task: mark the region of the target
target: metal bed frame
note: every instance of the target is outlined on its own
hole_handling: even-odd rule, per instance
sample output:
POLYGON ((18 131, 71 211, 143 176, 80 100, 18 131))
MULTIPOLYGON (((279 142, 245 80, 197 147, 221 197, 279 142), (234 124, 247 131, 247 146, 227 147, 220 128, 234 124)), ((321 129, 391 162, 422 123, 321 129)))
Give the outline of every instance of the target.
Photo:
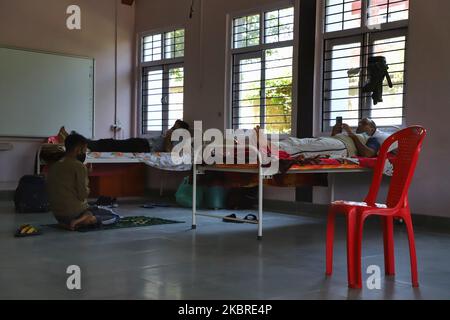
MULTIPOLYGON (((197 184, 197 175, 201 175, 206 174, 207 171, 243 173, 249 173, 258 174, 258 221, 251 221, 235 218, 226 218, 233 221, 239 221, 258 225, 257 236, 257 240, 262 240, 263 230, 263 187, 264 181, 272 178, 274 176, 265 174, 265 168, 261 166, 261 161, 258 162, 258 167, 246 168, 238 168, 230 166, 229 168, 222 166, 218 167, 213 165, 197 165, 193 160, 193 184, 192 207, 192 229, 196 229, 197 225, 196 216, 203 216, 222 219, 222 216, 204 213, 198 213, 196 204, 197 184)), ((365 173, 373 171, 368 168, 352 168, 346 169, 340 168, 332 169, 328 168, 326 169, 312 169, 310 170, 294 169, 289 170, 286 174, 303 174, 326 173, 328 174, 331 191, 331 200, 334 201, 335 174, 350 173, 365 173)), ((261 160, 261 156, 258 151, 258 159, 261 160)))

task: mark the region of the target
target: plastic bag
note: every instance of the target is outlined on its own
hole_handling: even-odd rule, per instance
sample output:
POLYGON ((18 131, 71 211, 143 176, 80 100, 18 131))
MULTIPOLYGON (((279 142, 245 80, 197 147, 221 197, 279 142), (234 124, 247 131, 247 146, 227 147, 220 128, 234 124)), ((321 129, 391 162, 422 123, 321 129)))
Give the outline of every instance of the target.
MULTIPOLYGON (((178 204, 183 207, 192 208, 193 186, 189 184, 189 177, 185 177, 179 187, 175 195, 177 204, 178 204)), ((203 187, 197 185, 197 189, 196 200, 197 208, 201 207, 203 202, 203 194, 204 192, 203 187)))

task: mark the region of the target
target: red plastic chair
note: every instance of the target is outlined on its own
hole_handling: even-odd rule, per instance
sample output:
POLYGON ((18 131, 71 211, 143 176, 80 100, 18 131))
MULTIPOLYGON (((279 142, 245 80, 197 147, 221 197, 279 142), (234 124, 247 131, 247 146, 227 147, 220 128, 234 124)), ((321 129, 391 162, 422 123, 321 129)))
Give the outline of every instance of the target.
POLYGON ((408 190, 411 183, 423 141, 426 135, 426 130, 419 126, 413 126, 400 131, 388 138, 382 145, 375 169, 371 186, 364 203, 355 203, 343 201, 333 202, 329 210, 327 227, 326 260, 326 276, 332 276, 334 230, 336 214, 341 213, 347 216, 347 254, 348 278, 349 288, 362 289, 361 256, 363 228, 366 218, 373 215, 381 216, 383 223, 385 270, 386 275, 395 275, 394 238, 394 218, 400 218, 404 220, 407 230, 409 243, 412 283, 413 287, 418 287, 417 263, 413 228, 410 210, 408 202, 408 190), (385 205, 375 203, 383 176, 383 172, 389 149, 394 142, 398 142, 398 152, 393 161, 394 171, 390 183, 387 200, 385 205))

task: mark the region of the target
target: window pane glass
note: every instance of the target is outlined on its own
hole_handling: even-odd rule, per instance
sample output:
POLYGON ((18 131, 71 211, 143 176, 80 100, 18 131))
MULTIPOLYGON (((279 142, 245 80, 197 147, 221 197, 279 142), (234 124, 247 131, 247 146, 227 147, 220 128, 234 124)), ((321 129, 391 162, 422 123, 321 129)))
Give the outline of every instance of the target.
POLYGON ((163 73, 162 69, 158 70, 155 70, 144 72, 143 79, 144 90, 143 91, 143 127, 146 132, 153 131, 162 131, 162 120, 163 116, 162 111, 163 85, 163 73))
POLYGON ((176 31, 167 32, 164 34, 165 40, 164 55, 165 59, 177 58, 185 56, 184 55, 184 50, 185 36, 184 29, 174 30, 176 31))
POLYGON ((246 129, 251 129, 260 124, 261 92, 261 58, 238 59, 233 67, 234 73, 233 91, 232 116, 232 120, 233 128, 246 129))
POLYGON ((265 43, 272 43, 282 41, 286 41, 293 40, 294 13, 294 7, 284 9, 267 12, 265 14, 265 19, 264 23, 265 27, 265 43))
POLYGON ((368 26, 374 26, 379 25, 385 23, 403 20, 407 20, 409 17, 409 0, 368 0, 368 26))
POLYGON ((354 42, 346 44, 340 44, 334 45, 325 53, 324 72, 323 113, 323 124, 324 128, 334 126, 336 117, 343 117, 344 122, 352 126, 356 126, 359 118, 359 98, 360 90, 359 88, 361 68, 361 42, 354 42))
POLYGON ((233 20, 233 48, 241 48, 258 45, 260 44, 260 18, 259 13, 258 15, 254 15, 243 17, 238 18, 233 20))
POLYGON ((171 68, 169 72, 169 82, 168 95, 169 93, 168 102, 168 126, 171 128, 177 119, 183 120, 183 113, 184 91, 184 67, 178 67, 176 68, 171 68))
POLYGON ((292 100, 293 46, 288 47, 265 50, 265 88, 264 92, 265 100, 265 119, 264 127, 268 133, 290 134, 291 130, 292 100))
POLYGON ((384 80, 383 89, 383 101, 374 106, 372 99, 370 99, 371 116, 377 124, 378 126, 401 125, 403 124, 405 77, 404 79, 406 38, 404 35, 400 37, 398 37, 375 41, 373 45, 372 52, 373 56, 385 56, 389 68, 388 72, 392 80, 393 88, 389 88, 387 79, 384 80))
POLYGON ((161 34, 157 34, 155 35, 147 36, 143 38, 143 54, 142 61, 144 62, 148 62, 152 61, 161 60, 161 51, 162 41, 161 34))
POLYGON ((325 11, 325 32, 329 32, 345 30, 355 28, 359 28, 361 25, 361 8, 362 0, 326 0, 325 11))

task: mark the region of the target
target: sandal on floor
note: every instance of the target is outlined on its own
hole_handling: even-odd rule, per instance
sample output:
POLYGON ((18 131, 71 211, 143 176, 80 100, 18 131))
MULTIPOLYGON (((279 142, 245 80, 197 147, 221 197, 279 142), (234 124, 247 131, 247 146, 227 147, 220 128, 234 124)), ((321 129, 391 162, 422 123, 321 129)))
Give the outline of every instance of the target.
POLYGON ((233 219, 237 219, 237 216, 234 214, 230 214, 232 215, 229 215, 223 218, 223 222, 232 223, 244 223, 243 221, 231 220, 233 219))
POLYGON ((148 203, 141 206, 144 208, 151 208, 149 209, 157 207, 162 208, 166 208, 171 207, 171 205, 167 203, 148 203))
POLYGON ((16 237, 25 237, 41 235, 41 233, 38 229, 31 225, 27 224, 28 225, 23 225, 16 231, 15 236, 16 237))
POLYGON ((245 216, 244 220, 246 220, 254 222, 258 222, 258 217, 257 219, 256 215, 252 214, 247 214, 249 215, 245 216))

